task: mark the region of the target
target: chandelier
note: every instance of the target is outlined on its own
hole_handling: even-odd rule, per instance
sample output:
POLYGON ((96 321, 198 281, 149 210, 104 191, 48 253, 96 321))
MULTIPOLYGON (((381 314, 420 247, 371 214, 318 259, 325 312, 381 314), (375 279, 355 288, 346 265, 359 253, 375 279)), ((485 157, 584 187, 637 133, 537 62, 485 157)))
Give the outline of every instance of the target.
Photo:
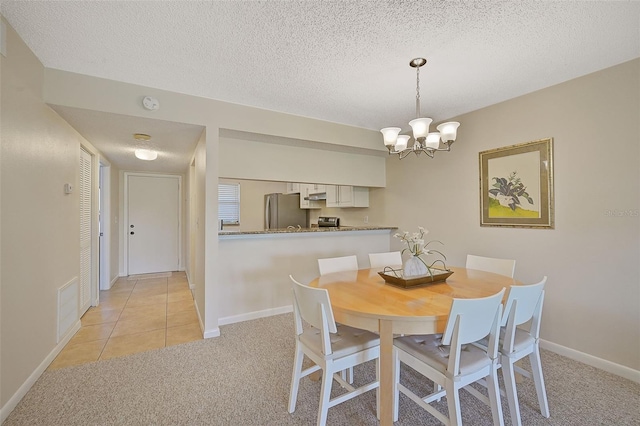
POLYGON ((381 129, 385 145, 388 149, 390 154, 398 154, 400 159, 404 158, 412 152, 418 156, 423 152, 432 159, 436 151, 450 151, 451 144, 455 141, 458 127, 461 124, 457 122, 449 122, 443 123, 437 126, 437 132, 429 132, 429 126, 433 120, 430 118, 420 118, 420 67, 426 64, 427 60, 423 58, 416 58, 410 61, 409 65, 416 69, 416 118, 408 123, 413 131, 414 144, 409 148, 408 143, 410 139, 410 135, 399 135, 401 128, 397 127, 389 127, 381 129))

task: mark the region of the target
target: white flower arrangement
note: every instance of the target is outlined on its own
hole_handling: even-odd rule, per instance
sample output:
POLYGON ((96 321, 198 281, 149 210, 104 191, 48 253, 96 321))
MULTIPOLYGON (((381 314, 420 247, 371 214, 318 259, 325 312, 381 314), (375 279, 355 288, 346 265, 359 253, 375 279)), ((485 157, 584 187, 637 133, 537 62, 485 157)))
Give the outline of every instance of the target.
POLYGON ((393 236, 399 239, 408 246, 402 250, 402 255, 406 251, 410 252, 415 257, 419 259, 426 267, 429 274, 432 275, 431 268, 436 262, 441 262, 446 270, 446 266, 443 260, 439 259, 436 260, 429 265, 422 259, 421 255, 428 255, 439 254, 446 261, 446 256, 440 251, 433 249, 427 249, 427 246, 432 243, 437 242, 443 244, 442 242, 436 240, 425 242, 424 236, 430 232, 422 226, 418 227, 418 232, 411 234, 406 231, 403 234, 397 233, 393 236))

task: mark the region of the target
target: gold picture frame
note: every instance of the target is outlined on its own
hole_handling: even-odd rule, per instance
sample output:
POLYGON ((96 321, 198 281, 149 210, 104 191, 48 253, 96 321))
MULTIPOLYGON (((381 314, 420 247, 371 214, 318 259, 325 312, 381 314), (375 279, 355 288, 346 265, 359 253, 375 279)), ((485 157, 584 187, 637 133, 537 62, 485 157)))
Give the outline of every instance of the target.
POLYGON ((485 151, 479 153, 481 226, 504 227, 540 228, 554 229, 553 155, 553 138, 549 138, 485 151))

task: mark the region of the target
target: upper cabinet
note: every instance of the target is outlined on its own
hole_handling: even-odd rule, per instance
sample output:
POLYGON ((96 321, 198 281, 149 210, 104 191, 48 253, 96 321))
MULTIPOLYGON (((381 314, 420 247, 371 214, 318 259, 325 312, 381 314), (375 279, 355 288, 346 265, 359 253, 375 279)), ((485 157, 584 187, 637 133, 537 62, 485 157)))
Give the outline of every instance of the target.
POLYGON ((300 188, 301 184, 299 183, 294 183, 288 182, 286 185, 286 194, 295 194, 300 193, 300 188))
POLYGON ((300 209, 320 209, 322 206, 320 202, 306 199, 312 194, 316 193, 317 189, 315 188, 319 185, 309 184, 299 184, 300 198, 300 209))
POLYGON ((369 189, 365 187, 358 187, 342 185, 326 185, 326 207, 369 207, 369 189))
POLYGON ((310 194, 316 194, 325 193, 327 185, 319 184, 309 184, 310 190, 310 194))

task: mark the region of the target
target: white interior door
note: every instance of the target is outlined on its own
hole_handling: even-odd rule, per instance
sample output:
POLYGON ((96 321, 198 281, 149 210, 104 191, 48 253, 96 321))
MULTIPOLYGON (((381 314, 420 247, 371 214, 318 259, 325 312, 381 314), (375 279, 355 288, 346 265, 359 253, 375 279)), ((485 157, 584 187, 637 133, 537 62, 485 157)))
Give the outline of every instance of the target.
POLYGON ((91 304, 92 251, 92 156, 86 151, 81 148, 80 157, 80 183, 79 187, 80 209, 80 311, 80 317, 87 311, 91 304))
POLYGON ((180 180, 178 176, 128 175, 127 184, 128 201, 127 224, 128 256, 128 275, 159 272, 176 271, 179 267, 179 222, 180 180))

